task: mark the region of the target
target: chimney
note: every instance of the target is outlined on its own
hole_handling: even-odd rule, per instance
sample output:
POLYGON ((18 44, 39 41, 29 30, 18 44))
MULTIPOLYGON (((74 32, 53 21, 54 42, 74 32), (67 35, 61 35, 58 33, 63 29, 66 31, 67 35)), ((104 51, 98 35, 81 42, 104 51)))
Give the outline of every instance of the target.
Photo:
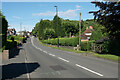
POLYGON ((93 27, 91 26, 89 26, 89 29, 93 29, 93 27))

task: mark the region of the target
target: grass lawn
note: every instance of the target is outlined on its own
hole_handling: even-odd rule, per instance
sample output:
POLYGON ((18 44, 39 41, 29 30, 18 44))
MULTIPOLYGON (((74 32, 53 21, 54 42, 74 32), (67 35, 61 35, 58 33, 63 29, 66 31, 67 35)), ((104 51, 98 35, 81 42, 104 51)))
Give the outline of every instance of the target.
POLYGON ((89 51, 79 51, 66 48, 53 46, 49 45, 43 43, 38 39, 40 43, 41 44, 48 47, 52 47, 53 48, 62 50, 72 52, 86 54, 91 55, 96 57, 110 60, 114 61, 118 61, 120 58, 119 56, 107 54, 100 54, 89 51))

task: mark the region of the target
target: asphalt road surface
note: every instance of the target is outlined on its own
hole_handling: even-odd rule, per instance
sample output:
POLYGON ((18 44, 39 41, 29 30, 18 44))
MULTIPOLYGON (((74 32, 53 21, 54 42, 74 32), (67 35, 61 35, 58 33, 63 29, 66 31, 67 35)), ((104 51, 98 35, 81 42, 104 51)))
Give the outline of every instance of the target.
POLYGON ((25 56, 20 59, 25 61, 25 64, 23 64, 25 69, 21 69, 25 71, 24 73, 20 72, 22 73, 20 74, 26 74, 26 78, 60 78, 118 78, 118 64, 119 63, 106 60, 93 57, 86 56, 82 56, 82 55, 71 52, 64 51, 41 45, 37 39, 37 38, 33 37, 29 38, 28 38, 26 43, 23 46, 23 48, 24 52, 22 54, 25 56))
POLYGON ((32 62, 38 62, 40 66, 40 67, 35 70, 35 71, 30 73, 30 77, 33 78, 117 78, 118 76, 118 64, 114 62, 111 62, 109 61, 96 58, 84 56, 79 55, 81 54, 76 54, 71 52, 63 51, 59 50, 44 46, 40 45, 38 40, 34 37, 31 37, 31 39, 28 39, 27 44, 24 46, 26 54, 27 60, 25 61, 32 62))

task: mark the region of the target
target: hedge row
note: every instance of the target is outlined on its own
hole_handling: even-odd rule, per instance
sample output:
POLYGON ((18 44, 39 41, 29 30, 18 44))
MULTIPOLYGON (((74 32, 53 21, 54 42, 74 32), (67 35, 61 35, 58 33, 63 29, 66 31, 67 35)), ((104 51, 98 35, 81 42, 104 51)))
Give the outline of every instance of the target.
POLYGON ((5 49, 11 49, 16 47, 21 44, 17 41, 16 40, 14 41, 7 39, 6 46, 5 44, 5 49))
MULTIPOLYGON (((60 46, 73 46, 74 47, 78 45, 79 43, 79 38, 78 37, 75 37, 71 38, 59 38, 59 43, 60 46)), ((94 41, 89 41, 87 46, 87 42, 81 42, 81 50, 85 51, 88 50, 86 49, 91 50, 91 43, 94 41)), ((58 39, 56 38, 52 39, 46 40, 42 40, 43 43, 52 44, 53 45, 57 45, 57 41, 58 39)))
MULTIPOLYGON (((73 37, 75 38, 59 38, 59 45, 64 46, 77 46, 78 42, 78 37, 73 37)), ((57 45, 57 41, 58 39, 57 38, 53 38, 53 39, 46 40, 42 40, 43 43, 52 44, 53 45, 57 45)))
POLYGON ((24 37, 18 36, 9 36, 6 38, 11 39, 13 37, 14 39, 15 40, 23 42, 25 42, 26 38, 24 37))

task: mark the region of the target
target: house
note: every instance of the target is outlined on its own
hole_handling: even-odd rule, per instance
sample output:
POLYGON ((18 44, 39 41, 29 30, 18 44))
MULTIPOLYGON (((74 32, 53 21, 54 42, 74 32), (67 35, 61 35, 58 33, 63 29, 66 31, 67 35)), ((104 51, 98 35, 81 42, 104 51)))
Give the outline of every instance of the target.
POLYGON ((30 36, 31 34, 31 32, 27 31, 27 35, 30 36))
POLYGON ((16 35, 16 30, 13 28, 9 28, 7 31, 7 36, 14 35, 16 35))
POLYGON ((20 36, 24 36, 24 31, 20 31, 16 33, 16 34, 20 36))
POLYGON ((87 27, 85 31, 82 33, 81 37, 81 41, 88 41, 89 40, 91 35, 92 35, 92 31, 94 31, 93 27, 92 26, 88 26, 90 27, 87 27))

